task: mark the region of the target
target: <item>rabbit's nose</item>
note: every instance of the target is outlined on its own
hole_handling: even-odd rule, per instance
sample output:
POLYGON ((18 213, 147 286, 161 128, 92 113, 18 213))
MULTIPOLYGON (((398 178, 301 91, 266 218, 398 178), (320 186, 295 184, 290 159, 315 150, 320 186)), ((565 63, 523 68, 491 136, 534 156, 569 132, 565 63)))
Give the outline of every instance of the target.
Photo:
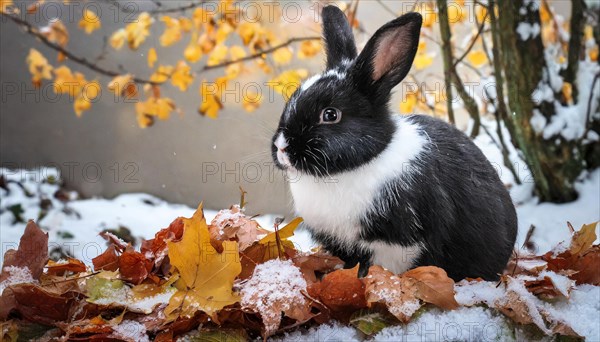
POLYGON ((280 133, 274 143, 274 144, 278 149, 279 151, 284 152, 288 146, 288 144, 286 139, 282 132, 280 133))

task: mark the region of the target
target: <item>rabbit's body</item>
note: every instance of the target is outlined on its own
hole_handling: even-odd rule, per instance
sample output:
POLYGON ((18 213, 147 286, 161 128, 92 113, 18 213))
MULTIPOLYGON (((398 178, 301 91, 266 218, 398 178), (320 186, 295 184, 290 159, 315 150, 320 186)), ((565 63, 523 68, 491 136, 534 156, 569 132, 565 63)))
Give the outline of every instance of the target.
POLYGON ((398 274, 418 265, 436 265, 442 267, 455 279, 477 276, 493 280, 504 266, 511 252, 516 233, 516 215, 512 203, 495 170, 480 151, 462 132, 442 121, 426 116, 399 116, 394 117, 395 133, 388 147, 367 164, 351 171, 324 178, 299 175, 290 185, 296 209, 316 239, 329 250, 338 255, 351 267, 358 262, 364 265, 379 264, 398 274), (462 182, 463 178, 469 178, 469 183, 462 182), (464 207, 473 208, 468 213, 464 207))
POLYGON ((496 279, 503 269, 512 251, 517 229, 515 209, 495 170, 483 154, 467 136, 452 126, 440 120, 425 116, 406 116, 392 115, 389 106, 391 90, 406 76, 414 58, 418 44, 421 16, 413 12, 390 22, 377 31, 358 57, 351 30, 343 13, 337 8, 329 6, 323 10, 324 31, 327 50, 327 71, 308 80, 290 97, 273 138, 272 152, 276 165, 287 171, 297 213, 302 216, 313 235, 325 248, 345 261, 348 267, 361 263, 360 274, 364 275, 371 264, 378 264, 398 273, 418 265, 434 265, 444 268, 453 279, 472 278, 496 279))

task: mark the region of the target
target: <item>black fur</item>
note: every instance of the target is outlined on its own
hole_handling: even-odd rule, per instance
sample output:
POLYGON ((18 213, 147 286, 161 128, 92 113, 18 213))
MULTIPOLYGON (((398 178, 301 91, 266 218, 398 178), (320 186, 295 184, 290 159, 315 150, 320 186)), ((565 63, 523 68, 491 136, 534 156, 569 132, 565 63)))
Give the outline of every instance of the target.
MULTIPOLYGON (((360 240, 367 242, 379 241, 404 246, 419 244, 425 248, 412 266, 435 265, 444 268, 454 280, 480 277, 490 280, 498 278, 511 254, 517 231, 517 218, 511 199, 494 169, 484 155, 466 135, 447 123, 427 116, 408 117, 408 122, 419 126, 429 141, 423 153, 408 166, 411 177, 402 177, 391 181, 380 189, 371 210, 361 222, 360 240)), ((324 27, 328 58, 328 72, 306 90, 299 89, 291 98, 285 108, 273 141, 283 132, 289 145, 284 149, 293 167, 303 173, 318 177, 327 177, 353 170, 373 160, 388 146, 397 130, 388 107, 391 89, 409 72, 418 44, 421 16, 415 13, 405 15, 383 26, 367 44, 357 58, 350 28, 342 12, 334 7, 326 7, 323 12, 324 27), (341 122, 334 124, 320 124, 320 112, 327 107, 339 108, 342 113, 341 122), (374 62, 379 54, 394 52, 393 63, 385 64, 380 78, 374 77, 374 62), (385 51, 381 44, 391 43, 386 37, 400 37, 399 45, 385 51)), ((372 252, 358 247, 350 248, 332 236, 312 229, 314 238, 328 250, 343 259, 348 267, 361 263, 359 274, 365 275, 371 262, 372 252)), ((272 152, 276 165, 283 169, 277 158, 277 149, 273 143, 272 152)), ((332 211, 344 203, 332 203, 332 211)))

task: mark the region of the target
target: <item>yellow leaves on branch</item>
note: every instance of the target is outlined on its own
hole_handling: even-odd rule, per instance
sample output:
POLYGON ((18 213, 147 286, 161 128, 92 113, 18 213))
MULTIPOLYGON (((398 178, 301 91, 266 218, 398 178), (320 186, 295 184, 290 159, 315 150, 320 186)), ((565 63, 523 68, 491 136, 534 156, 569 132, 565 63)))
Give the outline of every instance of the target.
POLYGON ((171 298, 164 312, 168 320, 174 320, 180 317, 192 317, 199 309, 214 317, 215 314, 224 307, 239 302, 239 295, 232 291, 234 280, 241 271, 241 266, 237 241, 222 241, 223 252, 219 254, 211 244, 210 235, 202 210, 202 203, 192 217, 183 219, 184 231, 182 239, 177 242, 167 242, 170 262, 178 271, 181 277, 176 284, 178 291, 171 298))
POLYGON ((149 30, 154 20, 148 12, 142 12, 135 21, 129 24, 123 29, 118 30, 111 36, 110 41, 111 46, 117 50, 123 47, 126 40, 131 50, 136 50, 146 39, 150 34, 149 30))
POLYGON ((87 34, 91 34, 92 33, 96 30, 101 28, 101 21, 97 14, 91 10, 85 9, 83 12, 81 20, 79 22, 79 27, 84 30, 87 34))
POLYGON ((293 55, 292 49, 291 48, 286 46, 278 49, 274 51, 272 56, 275 63, 275 64, 280 65, 285 65, 289 64, 292 59, 293 55))
POLYGON ((138 92, 136 84, 133 81, 133 76, 130 74, 124 74, 126 75, 121 75, 114 78, 110 81, 107 88, 117 96, 121 96, 127 99, 131 99, 136 97, 138 92))
POLYGON ((194 78, 193 74, 191 72, 191 68, 185 61, 180 61, 177 65, 171 77, 171 81, 172 85, 178 87, 182 92, 187 90, 190 84, 193 82, 194 78))
MULTIPOLYGON (((48 40, 64 48, 65 48, 69 41, 69 33, 67 29, 60 19, 52 19, 48 25, 40 29, 40 33, 44 35, 48 40)), ((57 59, 60 62, 64 61, 65 57, 62 52, 59 52, 57 59)))
POLYGON ((299 49, 297 53, 297 57, 300 59, 305 59, 313 57, 320 53, 322 50, 322 45, 320 41, 314 40, 308 40, 300 43, 299 49))
POLYGON ((154 123, 154 118, 157 118, 161 120, 165 120, 169 118, 172 111, 176 109, 174 102, 169 98, 163 98, 156 96, 151 96, 147 101, 143 102, 139 102, 135 104, 136 114, 138 125, 142 128, 146 128, 150 126, 154 123))
POLYGON ((153 75, 151 75, 150 80, 151 81, 157 83, 163 83, 167 81, 171 76, 174 70, 173 66, 167 65, 160 65, 153 75))
POLYGON ((280 74, 276 77, 268 82, 267 85, 273 89, 279 94, 283 95, 286 100, 290 98, 293 93, 294 93, 301 83, 308 75, 308 71, 305 69, 293 69, 291 70, 285 71, 280 74))
POLYGON ((68 94, 75 99, 74 104, 74 109, 77 116, 80 117, 84 111, 90 110, 93 101, 101 94, 101 87, 98 81, 94 81, 90 82, 86 80, 84 75, 78 72, 72 73, 68 67, 63 65, 61 67, 54 69, 55 78, 53 87, 56 94, 68 94))
POLYGON ((183 28, 179 19, 175 19, 168 16, 164 16, 160 19, 166 24, 166 28, 163 34, 161 35, 160 40, 161 46, 166 47, 170 46, 177 42, 181 40, 182 36, 182 32, 183 28))
POLYGON ((48 80, 52 79, 52 75, 51 75, 53 68, 48 62, 46 58, 37 50, 32 48, 26 60, 29 66, 29 70, 32 76, 32 82, 35 87, 40 88, 42 79, 46 79, 48 80))
POLYGON ((228 47, 223 44, 222 44, 215 46, 212 52, 209 56, 207 63, 208 66, 213 66, 222 63, 225 59, 227 55, 228 51, 228 47))

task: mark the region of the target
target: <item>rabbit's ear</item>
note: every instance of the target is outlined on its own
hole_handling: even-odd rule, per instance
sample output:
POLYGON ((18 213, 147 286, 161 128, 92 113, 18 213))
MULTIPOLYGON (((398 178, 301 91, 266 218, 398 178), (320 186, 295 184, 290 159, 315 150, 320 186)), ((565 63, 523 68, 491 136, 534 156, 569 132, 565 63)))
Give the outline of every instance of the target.
POLYGON ((375 93, 384 96, 388 96, 394 86, 401 82, 408 73, 415 57, 418 46, 422 17, 419 13, 411 12, 400 17, 382 26, 367 43, 365 47, 357 59, 351 73, 361 88, 367 93, 375 93))
POLYGON ((338 66, 345 60, 353 60, 357 55, 357 51, 351 27, 344 13, 337 6, 325 6, 322 11, 323 31, 327 55, 327 69, 331 69, 338 66))

